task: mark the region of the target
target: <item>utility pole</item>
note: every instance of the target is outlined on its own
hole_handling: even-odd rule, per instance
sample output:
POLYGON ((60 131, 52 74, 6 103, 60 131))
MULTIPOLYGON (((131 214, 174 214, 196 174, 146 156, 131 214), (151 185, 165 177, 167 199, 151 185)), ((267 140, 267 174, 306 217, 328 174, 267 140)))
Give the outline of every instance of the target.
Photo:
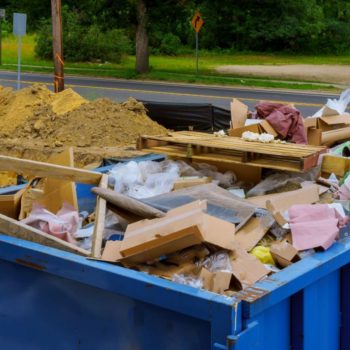
POLYGON ((54 91, 59 92, 64 90, 64 69, 63 52, 62 29, 61 4, 61 0, 51 0, 52 25, 53 41, 53 49, 54 71, 54 91))

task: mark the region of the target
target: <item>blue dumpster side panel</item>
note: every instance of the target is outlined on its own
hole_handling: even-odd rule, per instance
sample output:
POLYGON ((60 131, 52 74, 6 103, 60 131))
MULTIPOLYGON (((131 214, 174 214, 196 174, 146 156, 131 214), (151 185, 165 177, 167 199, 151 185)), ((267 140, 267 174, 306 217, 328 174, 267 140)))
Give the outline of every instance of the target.
POLYGON ((0 341, 2 349, 21 350, 34 350, 43 349, 60 350, 64 349, 105 350, 113 350, 118 349, 129 350, 140 349, 195 350, 199 349, 210 350, 210 323, 112 293, 15 264, 1 261, 0 266, 1 271, 0 290, 0 341))
POLYGON ((78 349, 84 350, 97 349, 110 349, 109 345, 89 346, 97 343, 98 333, 103 333, 115 350, 171 350, 180 348, 186 350, 209 349, 214 350, 225 349, 228 336, 241 331, 241 309, 234 299, 174 283, 139 272, 105 263, 88 260, 80 256, 0 234, 0 344, 9 344, 9 349, 24 349, 19 346, 28 341, 28 329, 36 335, 30 339, 39 349, 55 348, 56 341, 60 346, 59 330, 64 330, 70 345, 86 336, 89 341, 79 345, 78 349), (54 334, 43 340, 38 337, 39 328, 41 333, 46 331, 54 334), (133 347, 126 347, 124 342, 128 341, 133 347), (138 340, 137 344, 132 339, 135 335, 138 340), (22 310, 27 310, 26 317, 22 314, 22 310), (93 333, 96 328, 98 332, 93 333))

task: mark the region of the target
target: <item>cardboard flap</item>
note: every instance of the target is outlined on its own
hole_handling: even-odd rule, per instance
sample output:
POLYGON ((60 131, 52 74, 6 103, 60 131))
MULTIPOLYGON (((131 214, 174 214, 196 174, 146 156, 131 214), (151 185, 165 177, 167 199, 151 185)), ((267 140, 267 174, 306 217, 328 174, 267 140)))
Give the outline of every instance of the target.
POLYGON ((319 201, 319 190, 318 185, 314 184, 315 185, 310 185, 302 188, 298 190, 282 193, 275 197, 269 199, 266 203, 267 206, 268 202, 275 208, 279 211, 285 211, 289 209, 292 205, 299 204, 310 204, 315 203, 319 201))
POLYGON ((264 120, 263 120, 257 125, 259 125, 263 132, 273 135, 275 137, 279 136, 278 135, 278 134, 275 130, 269 123, 268 121, 264 120))
POLYGON ((233 271, 233 274, 242 285, 243 287, 247 286, 252 285, 270 273, 263 264, 254 256, 246 252, 242 249, 236 249, 234 253, 233 259, 231 263, 233 271))
MULTIPOLYGON (((248 198, 247 201, 261 208, 267 209, 267 201, 272 201, 273 205, 277 204, 280 208, 281 206, 285 207, 283 204, 286 199, 292 202, 294 197, 299 201, 301 197, 308 196, 313 200, 317 199, 315 187, 317 187, 320 194, 321 190, 319 186, 315 184, 308 184, 310 185, 305 185, 300 189, 287 192, 271 194, 253 197, 248 198), (308 191, 304 189, 312 187, 312 189, 308 191)), ((292 203, 295 204, 310 204, 308 203, 292 203)), ((286 209, 281 209, 284 210, 286 209)))
POLYGON ((289 243, 285 240, 285 241, 273 243, 270 248, 270 252, 273 258, 280 266, 285 267, 290 265, 294 262, 295 262, 301 259, 300 258, 298 254, 298 251, 289 243))
POLYGON ((235 225, 228 222, 206 214, 203 215, 204 224, 203 229, 204 227, 204 239, 206 243, 209 243, 227 250, 235 250, 237 247, 237 243, 235 243, 235 225))
POLYGON ((306 118, 305 118, 303 122, 304 122, 304 127, 307 128, 316 128, 317 124, 317 122, 318 118, 310 117, 306 118))
POLYGON ((150 261, 188 247, 194 246, 204 242, 212 244, 221 248, 231 250, 235 249, 237 245, 234 241, 235 225, 220 219, 211 216, 204 213, 206 206, 206 201, 196 201, 169 211, 165 217, 150 220, 146 220, 128 225, 124 238, 118 247, 122 260, 129 262, 138 263, 150 261))
POLYGON ((340 114, 335 110, 325 105, 323 109, 322 110, 322 114, 320 115, 325 116, 336 116, 340 114))
POLYGON ((243 127, 247 118, 248 114, 248 106, 244 104, 237 99, 233 99, 233 101, 230 105, 231 109, 231 121, 232 127, 233 129, 241 127, 243 127))
POLYGON ((248 125, 243 127, 239 127, 234 129, 232 128, 228 130, 228 132, 229 136, 236 137, 241 137, 244 132, 248 131, 256 133, 258 133, 260 132, 258 124, 254 124, 252 125, 248 125))
POLYGON ((340 115, 326 116, 320 117, 321 120, 328 125, 346 124, 350 124, 350 115, 346 114, 342 114, 344 115, 340 115))
POLYGON ((282 213, 287 210, 293 205, 298 204, 310 204, 315 203, 319 201, 319 189, 317 185, 310 185, 299 190, 295 191, 288 192, 281 194, 266 201, 266 207, 269 211, 274 217, 278 224, 281 226, 285 225, 287 222, 284 218, 282 213))
POLYGON ((239 243, 240 247, 248 251, 252 250, 264 236, 272 225, 274 221, 270 215, 267 217, 254 217, 249 220, 246 225, 245 225, 237 232, 235 236, 235 240, 239 243))
POLYGON ((230 288, 231 281, 233 276, 232 273, 223 271, 213 272, 213 273, 204 268, 202 268, 201 272, 199 277, 203 284, 203 288, 212 292, 222 294, 230 288))

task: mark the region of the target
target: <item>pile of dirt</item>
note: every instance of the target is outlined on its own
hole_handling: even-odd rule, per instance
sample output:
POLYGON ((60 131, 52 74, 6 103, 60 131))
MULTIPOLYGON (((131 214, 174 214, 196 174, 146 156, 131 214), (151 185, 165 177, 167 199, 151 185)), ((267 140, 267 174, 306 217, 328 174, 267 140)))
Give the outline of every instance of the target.
POLYGON ((142 103, 130 98, 125 103, 116 103, 108 99, 102 98, 82 105, 64 114, 56 114, 51 104, 45 105, 37 108, 34 114, 30 117, 12 133, 12 137, 22 139, 40 141, 51 147, 70 146, 87 147, 96 146, 101 147, 122 146, 134 144, 140 134, 148 134, 153 135, 166 133, 166 129, 162 127, 153 121, 146 115, 146 111, 142 103))
POLYGON ((123 103, 116 103, 108 99, 100 99, 90 102, 86 100, 71 89, 67 89, 60 93, 54 94, 45 85, 37 84, 14 92, 11 88, 0 88, 0 137, 5 138, 42 142, 43 146, 61 147, 59 146, 100 147, 121 146, 133 144, 140 134, 165 134, 167 130, 148 118, 144 105, 131 98, 123 103))
POLYGON ((11 88, 2 88, 0 91, 0 127, 1 131, 5 136, 11 134, 16 128, 24 123, 28 117, 32 116, 35 109, 43 105, 49 104, 52 100, 54 94, 43 85, 33 85, 33 86, 16 91, 11 88))
POLYGON ((139 135, 144 134, 152 135, 165 134, 167 130, 149 118, 143 104, 131 98, 123 103, 116 103, 108 99, 100 99, 90 102, 86 100, 71 89, 67 89, 60 93, 54 95, 45 85, 35 84, 35 85, 16 91, 10 88, 0 88, 0 154, 45 161, 50 154, 68 146, 74 146, 80 167, 90 162, 99 161, 104 156, 112 156, 125 153, 125 147, 129 145, 127 152, 135 152, 135 147, 129 147, 134 145, 139 135))
POLYGON ((0 128, 3 136, 12 136, 14 131, 24 125, 27 121, 29 119, 38 114, 42 108, 51 107, 55 114, 63 114, 73 110, 88 101, 86 100, 71 89, 68 89, 58 94, 55 94, 48 89, 45 85, 35 84, 34 85, 20 90, 15 91, 11 88, 0 88, 0 128))

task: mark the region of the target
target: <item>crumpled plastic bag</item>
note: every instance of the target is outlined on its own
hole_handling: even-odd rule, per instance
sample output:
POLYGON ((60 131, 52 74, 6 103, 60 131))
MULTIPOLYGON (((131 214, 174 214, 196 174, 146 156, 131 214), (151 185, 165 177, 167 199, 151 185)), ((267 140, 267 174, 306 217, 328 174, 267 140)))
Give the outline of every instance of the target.
POLYGON ((33 208, 31 214, 26 218, 20 221, 23 223, 32 227, 61 239, 70 243, 77 244, 73 234, 77 232, 79 225, 79 215, 75 208, 67 203, 64 203, 62 208, 55 214, 54 214, 47 210, 42 206, 38 204, 33 204, 33 208))
POLYGON ((180 284, 191 286, 195 288, 199 289, 203 287, 203 282, 198 277, 190 275, 178 274, 174 274, 172 278, 172 281, 180 284))
POLYGON ((146 198, 155 196, 160 194, 167 193, 171 191, 176 181, 180 176, 180 171, 178 165, 174 162, 167 161, 161 162, 146 161, 140 162, 131 161, 126 164, 118 165, 111 170, 110 176, 114 181, 114 190, 118 192, 134 198, 146 198))
POLYGON ((223 251, 222 251, 215 253, 201 261, 197 264, 201 267, 203 267, 212 273, 220 271, 225 271, 231 272, 233 271, 230 257, 228 253, 223 251))

